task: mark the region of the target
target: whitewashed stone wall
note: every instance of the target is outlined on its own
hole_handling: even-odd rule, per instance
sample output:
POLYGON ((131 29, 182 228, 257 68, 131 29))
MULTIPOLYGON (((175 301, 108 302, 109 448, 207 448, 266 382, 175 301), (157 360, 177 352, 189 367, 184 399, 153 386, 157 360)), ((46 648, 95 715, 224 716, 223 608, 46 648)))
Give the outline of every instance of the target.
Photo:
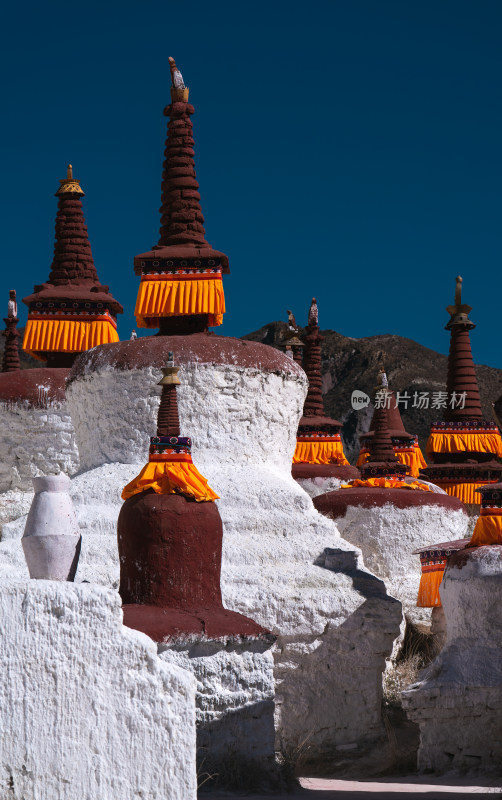
POLYGON ((485 546, 472 550, 462 562, 447 566, 440 590, 446 623, 446 644, 436 660, 422 673, 420 681, 403 693, 403 702, 410 717, 420 725, 419 769, 439 772, 476 770, 501 772, 502 759, 502 607, 499 601, 502 594, 502 548, 498 546, 485 546))
POLYGON ((322 494, 330 492, 339 489, 342 483, 345 482, 333 477, 327 478, 317 477, 315 478, 296 478, 297 482, 312 499, 322 494))
POLYGON ((268 643, 258 639, 241 640, 201 640, 169 645, 159 645, 159 655, 161 659, 190 671, 196 679, 197 759, 201 776, 214 775, 207 783, 251 789, 250 782, 257 788, 272 788, 278 780, 275 756, 274 705, 274 660, 268 643))
MULTIPOLYGON (((0 403, 0 493, 11 491, 27 492, 32 490, 31 477, 62 472, 72 475, 77 471, 79 464, 78 452, 70 413, 65 402, 49 403, 46 408, 34 407, 26 401, 13 403, 0 403)), ((0 509, 4 505, 0 494, 0 509)))
POLYGON ((119 595, 102 588, 45 581, 29 581, 17 583, 0 581, 0 798, 19 800, 126 800, 143 797, 149 800, 196 800, 195 740, 195 688, 192 674, 158 659, 155 645, 148 637, 123 627, 119 595))

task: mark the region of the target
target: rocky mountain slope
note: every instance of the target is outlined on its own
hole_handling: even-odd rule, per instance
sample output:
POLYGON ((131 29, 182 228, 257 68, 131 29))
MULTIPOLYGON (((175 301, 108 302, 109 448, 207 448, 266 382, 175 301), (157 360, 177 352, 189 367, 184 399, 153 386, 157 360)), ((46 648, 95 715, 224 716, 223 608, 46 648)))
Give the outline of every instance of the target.
MULTIPOLYGON (((407 408, 400 402, 399 407, 405 428, 410 434, 418 434, 420 445, 425 455, 425 447, 431 422, 441 418, 441 411, 413 407, 414 392, 428 392, 432 399, 432 393, 446 390, 447 357, 408 339, 395 335, 382 335, 358 339, 344 336, 334 331, 324 329, 322 347, 323 390, 325 409, 330 415, 343 423, 342 433, 347 456, 353 463, 359 450, 358 436, 369 429, 372 411, 371 406, 359 411, 351 409, 351 395, 354 390, 361 390, 372 397, 380 364, 384 363, 391 388, 396 392, 407 393, 410 397, 407 408)), ((487 419, 494 420, 492 404, 502 395, 502 369, 479 365, 476 369, 480 389, 483 412, 487 419)), ((280 347, 283 335, 287 328, 286 322, 272 322, 241 338, 265 343, 275 347, 280 347)))

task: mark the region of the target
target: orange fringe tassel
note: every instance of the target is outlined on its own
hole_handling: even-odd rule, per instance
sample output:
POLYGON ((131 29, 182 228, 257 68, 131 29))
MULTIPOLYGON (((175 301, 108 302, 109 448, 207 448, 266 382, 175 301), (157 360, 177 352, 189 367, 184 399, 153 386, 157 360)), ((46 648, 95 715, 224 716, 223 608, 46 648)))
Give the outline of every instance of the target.
POLYGON ((417 606, 422 608, 435 607, 439 607, 442 605, 439 593, 439 588, 443 578, 444 573, 444 569, 435 571, 423 572, 421 576, 418 594, 417 606))
POLYGON ((318 441, 297 441, 295 451, 293 458, 293 464, 301 463, 318 464, 329 464, 348 465, 349 463, 344 454, 343 445, 339 437, 337 440, 321 439, 318 441))
POLYGON ((455 497, 465 504, 476 505, 481 505, 481 495, 475 491, 481 487, 487 485, 487 483, 459 482, 447 482, 433 481, 437 486, 445 491, 449 495, 455 497))
POLYGON ((494 430, 492 433, 475 433, 457 432, 431 433, 428 440, 426 450, 427 453, 454 453, 467 452, 492 453, 498 457, 502 457, 502 439, 500 433, 494 430))
POLYGON ((135 310, 135 314, 138 327, 146 328, 159 327, 161 317, 188 315, 209 314, 209 326, 218 326, 222 324, 225 307, 225 301, 222 281, 220 276, 216 278, 185 280, 151 280, 143 278, 140 283, 135 310))
POLYGON ((502 515, 494 515, 486 514, 479 517, 476 523, 469 546, 478 546, 494 544, 502 544, 502 515))
POLYGON ((385 488, 398 488, 416 490, 427 491, 431 492, 433 490, 428 486, 415 481, 409 483, 396 479, 383 478, 355 479, 347 484, 342 484, 340 488, 366 487, 385 488))
POLYGON ((39 354, 46 352, 82 352, 90 349, 98 345, 120 341, 115 327, 109 319, 77 321, 62 318, 46 319, 35 319, 28 317, 23 342, 23 350, 39 360, 46 360, 39 354))
POLYGON ((151 461, 147 463, 138 476, 123 489, 122 498, 127 499, 138 493, 151 489, 160 494, 181 494, 194 498, 197 502, 218 500, 218 495, 208 486, 208 482, 200 473, 191 461, 171 462, 165 461, 159 462, 151 461))
MULTIPOLYGON (((394 449, 395 454, 401 464, 405 465, 409 468, 408 473, 411 477, 419 477, 419 471, 427 466, 427 462, 426 462, 419 446, 415 445, 412 449, 394 449)), ((356 465, 357 467, 361 466, 366 462, 369 455, 369 450, 365 449, 361 450, 356 465)))

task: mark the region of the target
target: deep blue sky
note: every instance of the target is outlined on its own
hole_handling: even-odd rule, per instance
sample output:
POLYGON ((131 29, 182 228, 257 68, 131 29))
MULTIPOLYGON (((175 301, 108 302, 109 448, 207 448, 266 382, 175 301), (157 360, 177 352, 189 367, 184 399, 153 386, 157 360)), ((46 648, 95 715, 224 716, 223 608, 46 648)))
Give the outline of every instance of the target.
POLYGON ((500 323, 501 291, 502 107, 501 103, 502 3, 498 0, 334 0, 323 2, 170 2, 117 0, 11 4, 4 9, 0 56, 3 80, 3 121, 0 128, 2 251, 1 301, 14 286, 22 298, 48 277, 52 255, 56 192, 69 160, 86 193, 84 208, 98 274, 126 308, 118 328, 122 339, 130 336, 138 281, 133 272, 133 256, 157 243, 162 156, 166 122, 162 112, 169 99, 168 55, 175 56, 195 106, 196 163, 208 242, 229 255, 232 274, 225 279, 228 312, 218 333, 240 336, 271 320, 285 319, 288 307, 304 325, 311 297, 318 297, 321 326, 355 337, 393 332, 445 353, 448 349, 445 306, 452 302, 456 274, 464 276, 464 301, 473 306, 472 319, 478 326, 471 336, 476 361, 502 368, 500 323))

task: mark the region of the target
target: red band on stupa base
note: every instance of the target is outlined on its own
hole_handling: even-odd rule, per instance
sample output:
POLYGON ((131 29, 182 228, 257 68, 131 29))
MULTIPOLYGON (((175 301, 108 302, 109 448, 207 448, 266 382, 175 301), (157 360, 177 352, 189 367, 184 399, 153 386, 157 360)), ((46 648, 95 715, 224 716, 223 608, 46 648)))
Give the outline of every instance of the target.
POLYGON ((110 323, 116 330, 117 326, 117 322, 110 314, 101 314, 100 315, 83 312, 80 314, 67 314, 62 312, 58 313, 58 312, 42 314, 35 311, 30 311, 28 315, 28 320, 39 321, 65 321, 88 322, 104 321, 110 323))
POLYGON ((190 454, 174 454, 157 454, 149 456, 149 462, 178 462, 193 463, 192 458, 190 454))
POLYGON ((341 437, 339 434, 331 435, 325 435, 321 433, 314 433, 310 435, 303 434, 297 436, 297 441, 302 442, 320 441, 323 442, 341 442, 341 437))
POLYGON ((154 274, 143 274, 140 282, 151 281, 171 281, 200 280, 222 280, 222 273, 211 273, 178 274, 174 273, 154 274))

